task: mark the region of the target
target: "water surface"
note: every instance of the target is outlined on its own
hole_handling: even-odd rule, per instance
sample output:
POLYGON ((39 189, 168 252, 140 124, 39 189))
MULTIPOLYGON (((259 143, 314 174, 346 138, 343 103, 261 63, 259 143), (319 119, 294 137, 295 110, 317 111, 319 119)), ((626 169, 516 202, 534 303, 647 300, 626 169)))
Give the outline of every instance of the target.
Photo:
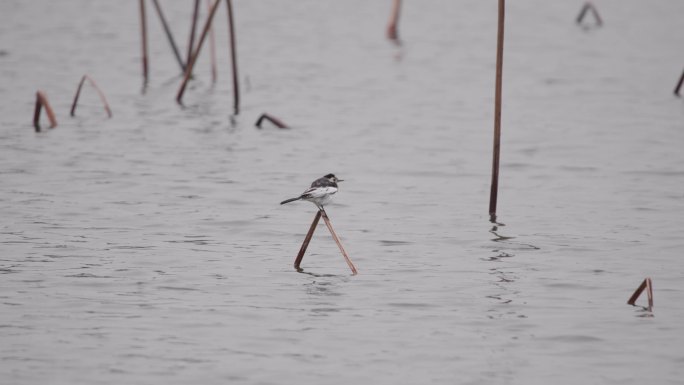
MULTIPOLYGON (((181 78, 152 6, 148 4, 151 78, 143 94, 137 3, 70 1, 3 1, 0 5, 0 218, 0 375, 7 383, 18 384, 354 383, 525 384, 679 384, 684 373, 682 226, 684 203, 684 104, 670 94, 683 66, 680 1, 597 1, 605 27, 583 29, 573 22, 583 2, 550 3, 538 0, 510 2, 507 13, 501 179, 498 226, 487 221, 493 106, 496 2, 468 1, 405 2, 402 11, 399 48, 383 38, 390 2, 338 1, 235 1, 242 100, 241 113, 234 117, 224 8, 217 15, 218 82, 212 85, 205 51, 181 109, 173 100, 181 78), (308 202, 279 206, 278 202, 302 192, 312 180, 332 171, 345 180, 327 212, 360 274, 353 277, 321 222, 298 274, 291 266, 315 211, 308 202), (36 134, 31 125, 35 90, 44 89, 57 112, 58 128, 36 134), (94 91, 86 87, 75 119, 67 114, 79 78, 88 72, 108 95, 115 118, 107 120, 94 91), (624 305, 633 291, 646 276, 654 280, 655 312, 624 305), (290 130, 252 126, 265 111, 293 126, 290 130)), ((184 53, 192 4, 161 2, 184 53)))

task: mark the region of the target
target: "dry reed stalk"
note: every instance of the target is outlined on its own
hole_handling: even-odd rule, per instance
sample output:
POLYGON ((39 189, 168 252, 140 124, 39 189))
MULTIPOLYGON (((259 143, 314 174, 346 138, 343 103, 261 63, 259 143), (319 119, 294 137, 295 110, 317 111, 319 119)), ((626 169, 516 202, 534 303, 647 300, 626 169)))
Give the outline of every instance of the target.
POLYGON ((196 33, 196 29, 197 21, 199 16, 199 12, 200 0, 195 0, 194 4, 193 15, 188 45, 188 49, 186 61, 186 67, 189 62, 191 57, 194 46, 194 41, 196 33))
POLYGON ((325 223, 329 230, 333 238, 337 244, 344 258, 351 270, 353 275, 355 275, 358 273, 355 267, 352 262, 348 256, 341 243, 330 222, 329 218, 324 210, 321 210, 320 213, 321 213, 325 223))
POLYGON ((636 300, 646 288, 648 299, 648 306, 647 310, 652 313, 653 305, 653 298, 652 283, 651 278, 646 277, 630 298, 626 304, 635 305, 636 300))
POLYGON ((300 265, 306 251, 311 240, 318 223, 321 216, 321 211, 318 211, 303 242, 294 264, 295 269, 299 271, 301 270, 300 265))
POLYGON ((504 32, 505 10, 505 0, 499 0, 498 15, 497 47, 496 56, 496 71, 495 94, 494 138, 493 151, 492 176, 491 184, 489 213, 491 222, 495 222, 496 218, 498 191, 498 181, 499 173, 500 151, 501 121, 502 78, 504 32))
POLYGON ((36 94, 36 101, 33 120, 34 126, 36 132, 40 132, 40 114, 43 107, 44 107, 50 122, 50 128, 55 128, 57 125, 56 117, 44 91, 39 90, 36 94))
POLYGON ((215 0, 214 4, 211 8, 203 29, 202 33, 193 54, 186 67, 185 74, 184 78, 177 94, 176 100, 180 104, 182 104, 182 98, 192 73, 192 70, 201 50, 204 41, 207 35, 219 4, 220 4, 220 0, 215 0))
POLYGON ((112 117, 112 113, 110 107, 104 94, 92 78, 86 74, 81 79, 78 86, 72 105, 70 114, 72 117, 75 116, 75 112, 76 108, 79 98, 82 87, 86 79, 89 81, 89 82, 97 92, 108 116, 110 118, 112 117))
POLYGON ((181 72, 185 72, 185 65, 182 59, 179 51, 176 44, 171 31, 165 18, 158 0, 152 0, 163 27, 175 57, 176 57, 177 61, 181 68, 181 72))
POLYGON ((399 18, 400 14, 401 0, 393 0, 393 4, 389 22, 387 28, 386 32, 387 38, 393 41, 397 42, 399 41, 398 34, 398 26, 399 18))
POLYGON ((235 31, 233 13, 232 0, 226 0, 228 17, 228 24, 230 39, 231 60, 232 66, 233 87, 234 99, 234 114, 237 115, 239 114, 239 89, 237 69, 237 57, 236 46, 235 31))
MULTIPOLYGON (((209 32, 210 57, 211 67, 212 83, 216 83, 217 77, 216 53, 215 42, 215 37, 214 30, 212 27, 209 32)), ((207 6, 210 7, 210 0, 207 0, 207 6)))
POLYGON ((590 2, 586 2, 583 6, 576 20, 577 24, 581 24, 588 11, 591 11, 595 18, 597 26, 602 26, 603 22, 595 6, 590 2))
POLYGON ((139 0, 141 21, 141 27, 142 49, 142 59, 143 73, 144 83, 147 84, 148 80, 148 51, 147 30, 146 13, 145 8, 145 4, 144 0, 139 0))
POLYGON ((678 83, 675 88, 674 93, 675 95, 679 97, 680 95, 680 91, 684 82, 684 72, 683 72, 680 78, 678 83))
POLYGON ((278 119, 265 113, 263 113, 258 119, 255 124, 257 128, 261 128, 262 121, 265 119, 271 122, 279 128, 283 129, 288 128, 288 126, 278 119))

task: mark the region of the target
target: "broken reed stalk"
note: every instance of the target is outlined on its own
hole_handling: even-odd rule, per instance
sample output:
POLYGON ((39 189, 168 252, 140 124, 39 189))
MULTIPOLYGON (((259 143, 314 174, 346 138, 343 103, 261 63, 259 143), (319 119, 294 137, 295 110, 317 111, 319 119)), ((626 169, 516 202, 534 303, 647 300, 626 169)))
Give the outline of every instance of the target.
POLYGON ((194 46, 194 42, 196 33, 196 29, 197 21, 199 16, 199 12, 200 0, 195 0, 193 12, 193 16, 192 20, 190 33, 188 45, 188 49, 186 61, 186 67, 189 62, 191 57, 194 46))
MULTIPOLYGON (((211 67, 212 83, 215 83, 217 79, 216 50, 215 45, 215 36, 214 29, 210 27, 209 35, 210 55, 211 67)), ((210 0, 207 0, 207 6, 210 7, 210 0)))
POLYGON ((262 121, 265 119, 271 122, 279 128, 283 129, 288 128, 288 126, 278 119, 265 113, 263 113, 258 119, 255 124, 257 128, 261 128, 262 121))
POLYGON ((679 97, 680 95, 680 91, 684 82, 684 72, 683 72, 680 78, 678 83, 675 88, 674 93, 675 95, 679 97))
POLYGON ((185 65, 176 44, 171 31, 165 18, 158 0, 153 0, 153 3, 157 12, 167 37, 177 61, 181 68, 181 72, 185 72, 185 65))
POLYGON ((647 290, 648 302, 648 306, 647 310, 652 313, 653 305, 653 300, 652 283, 651 278, 646 277, 630 298, 627 303, 627 304, 631 305, 635 305, 635 303, 638 298, 645 289, 647 290))
POLYGON ((203 29, 202 33, 192 56, 188 62, 186 67, 185 74, 183 81, 177 95, 176 99, 179 104, 182 104, 182 98, 192 73, 192 70, 201 50, 204 41, 206 37, 211 26, 211 24, 219 4, 220 4, 220 0, 215 0, 214 4, 211 8, 203 29))
POLYGON ((146 13, 145 8, 145 4, 144 0, 139 0, 141 21, 141 28, 142 50, 142 62, 144 83, 147 84, 148 80, 148 55, 147 32, 146 13))
POLYGON ((232 68, 233 83, 234 103, 234 114, 237 115, 239 114, 239 90, 237 68, 237 56, 235 38, 235 31, 233 13, 232 0, 226 0, 228 16, 228 24, 230 39, 231 58, 232 68))
POLYGON ((590 2, 586 2, 582 8, 576 20, 576 24, 581 24, 588 11, 592 10, 591 11, 595 18, 597 25, 597 26, 601 26, 603 23, 602 19, 599 14, 595 6, 590 2))
POLYGON ((316 215, 306 236, 294 263, 294 268, 299 271, 301 270, 300 265, 305 253, 312 238, 314 232, 318 224, 319 220, 321 216, 321 211, 319 210, 316 215))
POLYGON ((399 41, 398 34, 398 25, 400 13, 401 0, 393 0, 393 5, 392 10, 389 21, 386 34, 388 39, 395 41, 399 41))
POLYGON ((81 79, 78 86, 72 105, 70 114, 72 117, 75 116, 75 112, 79 98, 81 90, 86 79, 92 86, 97 92, 101 100, 105 110, 109 118, 113 116, 110 107, 104 94, 101 90, 97 85, 93 79, 86 74, 81 79))
POLYGON ((495 222, 496 218, 498 191, 499 163, 500 159, 501 114, 502 84, 503 49, 504 39, 505 4, 505 0, 499 0, 498 15, 497 47, 496 58, 495 106, 494 127, 493 159, 489 210, 490 218, 490 222, 495 222))
POLYGON ((353 275, 357 275, 357 271, 355 267, 345 251, 340 241, 331 224, 326 212, 324 210, 320 210, 325 223, 329 230, 333 238, 337 244, 344 258, 351 270, 353 275))
POLYGON ((43 91, 39 90, 36 94, 36 101, 33 120, 34 126, 36 132, 40 132, 40 114, 43 107, 44 107, 50 122, 50 128, 55 128, 57 125, 56 117, 55 116, 54 111, 49 103, 46 95, 43 91))

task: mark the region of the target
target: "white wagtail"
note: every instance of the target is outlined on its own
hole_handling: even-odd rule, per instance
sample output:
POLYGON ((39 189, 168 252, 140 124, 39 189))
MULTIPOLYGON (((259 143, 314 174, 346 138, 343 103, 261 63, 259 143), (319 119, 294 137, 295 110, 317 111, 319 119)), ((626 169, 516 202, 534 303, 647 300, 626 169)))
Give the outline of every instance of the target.
POLYGON ((287 203, 299 200, 305 200, 314 203, 320 210, 324 210, 323 207, 331 201, 333 196, 338 190, 337 183, 343 181, 339 179, 333 174, 328 174, 316 180, 312 183, 310 188, 305 191, 298 197, 285 200, 280 203, 281 205, 287 203))

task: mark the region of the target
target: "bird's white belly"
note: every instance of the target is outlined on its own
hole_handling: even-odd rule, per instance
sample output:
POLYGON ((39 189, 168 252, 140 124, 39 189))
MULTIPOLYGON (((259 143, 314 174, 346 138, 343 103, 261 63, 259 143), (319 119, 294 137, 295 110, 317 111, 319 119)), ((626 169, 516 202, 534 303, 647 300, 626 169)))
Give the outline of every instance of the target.
POLYGON ((334 195, 337 191, 337 188, 333 187, 321 187, 309 189, 305 192, 302 199, 309 201, 319 206, 324 206, 331 202, 333 193, 334 195))

